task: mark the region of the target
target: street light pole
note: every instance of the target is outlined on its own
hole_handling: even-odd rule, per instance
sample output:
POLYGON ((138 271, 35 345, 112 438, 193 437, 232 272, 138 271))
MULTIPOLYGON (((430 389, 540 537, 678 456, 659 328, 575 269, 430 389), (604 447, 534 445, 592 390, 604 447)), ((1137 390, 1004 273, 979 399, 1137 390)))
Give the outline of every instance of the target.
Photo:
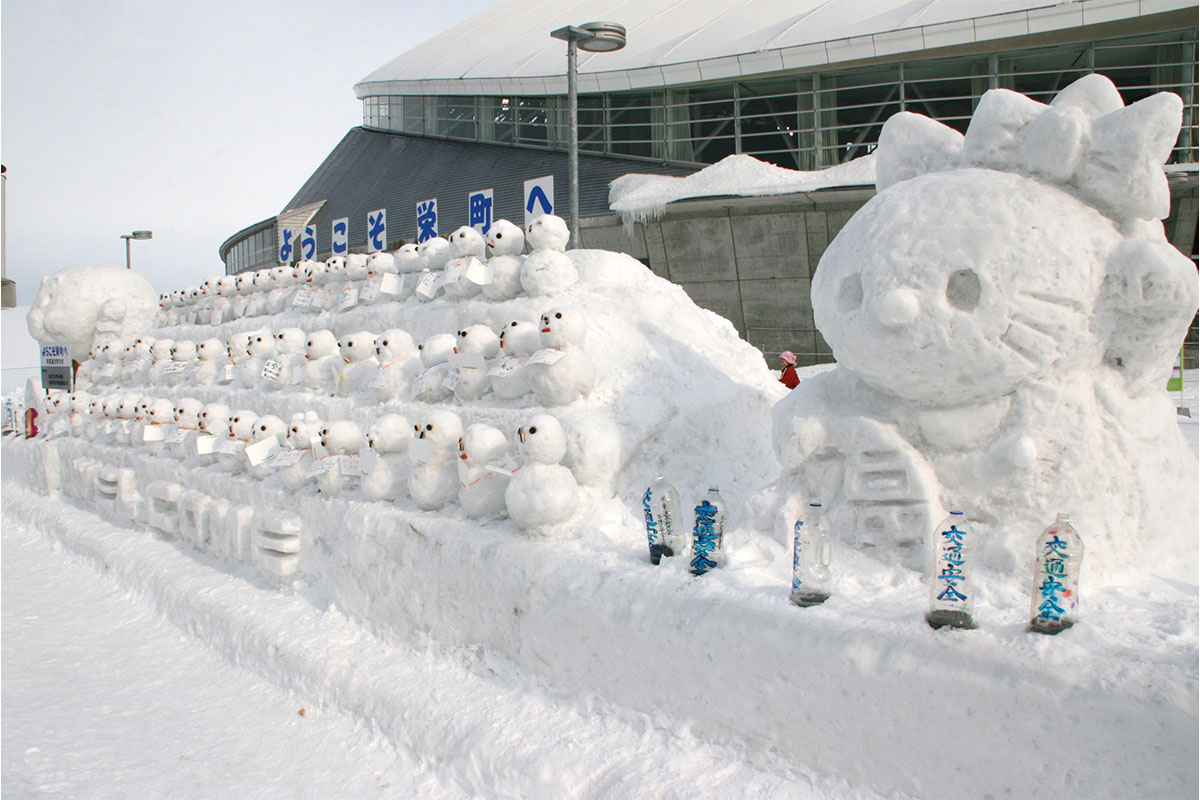
POLYGON ((130 240, 134 239, 139 240, 147 240, 152 238, 152 232, 147 230, 136 230, 129 234, 123 234, 119 237, 125 240, 126 250, 126 263, 127 269, 131 270, 130 249, 130 240))
POLYGON ((577 26, 567 26, 552 31, 551 36, 568 43, 568 149, 568 167, 570 219, 570 246, 574 249, 579 247, 581 243, 579 225, 578 124, 577 73, 577 53, 579 48, 593 52, 609 52, 623 48, 626 43, 626 28, 620 24, 608 22, 592 22, 577 26))

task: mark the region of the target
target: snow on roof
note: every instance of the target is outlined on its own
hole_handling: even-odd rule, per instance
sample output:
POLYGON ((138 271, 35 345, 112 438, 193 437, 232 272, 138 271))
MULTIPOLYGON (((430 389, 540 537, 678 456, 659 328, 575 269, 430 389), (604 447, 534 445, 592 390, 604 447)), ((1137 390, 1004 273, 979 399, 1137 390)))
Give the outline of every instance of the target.
POLYGON ((505 0, 408 51, 364 78, 355 88, 359 97, 377 94, 540 94, 565 92, 565 43, 549 36, 551 29, 598 20, 620 22, 629 30, 625 49, 608 53, 579 52, 580 92, 615 91, 737 77, 1036 33, 1195 7, 1194 0, 1159 0, 1151 5, 1133 0, 865 0, 707 0, 505 0))
POLYGON ((625 224, 660 217, 667 204, 682 199, 715 196, 760 196, 796 193, 836 187, 859 186, 875 186, 875 158, 873 154, 822 170, 798 171, 774 165, 744 154, 733 154, 696 173, 683 177, 643 174, 628 174, 614 180, 610 185, 609 201, 611 210, 621 215, 625 224))

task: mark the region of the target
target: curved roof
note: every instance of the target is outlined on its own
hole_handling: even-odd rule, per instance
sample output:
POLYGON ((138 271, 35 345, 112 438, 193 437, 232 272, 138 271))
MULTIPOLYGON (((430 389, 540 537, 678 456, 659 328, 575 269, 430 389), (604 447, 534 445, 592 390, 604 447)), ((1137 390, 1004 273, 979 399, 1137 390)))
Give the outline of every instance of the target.
POLYGON ((387 94, 565 94, 565 43, 549 36, 551 29, 598 20, 620 22, 628 29, 628 46, 614 53, 579 53, 580 92, 616 91, 738 77, 1038 33, 1185 9, 1195 10, 1195 0, 861 0, 514 0, 505 0, 404 53, 365 78, 355 87, 357 97, 387 94))

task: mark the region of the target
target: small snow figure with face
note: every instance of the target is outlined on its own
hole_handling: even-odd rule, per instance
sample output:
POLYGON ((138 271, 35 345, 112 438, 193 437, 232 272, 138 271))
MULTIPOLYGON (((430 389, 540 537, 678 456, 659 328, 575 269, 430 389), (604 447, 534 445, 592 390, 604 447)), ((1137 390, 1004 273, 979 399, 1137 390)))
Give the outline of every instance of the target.
POLYGON ((335 369, 343 363, 339 354, 338 340, 330 330, 320 330, 309 334, 306 343, 305 354, 304 385, 306 390, 313 393, 330 394, 335 380, 335 369))
POLYGON ((482 292, 489 300, 500 301, 511 299, 522 293, 521 276, 521 269, 524 262, 523 252, 525 243, 524 233, 520 227, 507 220, 502 219, 496 221, 489 230, 486 241, 488 261, 493 271, 492 283, 483 286, 482 292))
POLYGON ((452 258, 446 265, 446 270, 460 270, 462 274, 455 279, 446 283, 444 289, 447 296, 456 299, 464 299, 480 294, 481 286, 470 280, 466 275, 466 271, 472 259, 482 261, 485 257, 486 243, 482 235, 473 227, 463 226, 452 233, 449 238, 452 258))
POLYGON ((339 343, 339 351, 344 364, 338 371, 336 386, 336 394, 345 398, 367 389, 369 381, 373 378, 377 371, 379 363, 376 358, 376 336, 366 331, 360 331, 343 337, 339 343))
POLYGON ((364 284, 360 290, 360 304, 369 305, 375 305, 390 302, 392 296, 379 291, 384 275, 397 275, 397 268, 393 254, 385 252, 377 252, 370 256, 367 263, 364 284))
POLYGON ((411 335, 398 327, 383 331, 376 339, 375 351, 378 364, 375 375, 369 384, 379 403, 385 403, 401 397, 411 397, 413 380, 421 368, 421 360, 416 357, 417 353, 411 335))
POLYGON ((467 429, 461 441, 459 459, 464 469, 460 471, 460 486, 458 492, 458 500, 467 516, 473 518, 499 518, 507 515, 505 492, 510 481, 508 476, 486 469, 489 464, 496 464, 503 460, 508 448, 508 441, 500 430, 486 424, 471 424, 467 429))
MULTIPOLYGON (((330 424, 321 431, 321 444, 330 456, 348 456, 358 454, 365 444, 365 440, 361 430, 357 423, 350 421, 339 421, 330 424)), ((333 496, 357 484, 358 477, 348 474, 340 462, 330 470, 317 475, 318 490, 325 495, 333 496)))
POLYGON ((412 427, 406 418, 398 414, 388 414, 381 417, 371 426, 367 438, 367 445, 376 457, 373 467, 361 480, 361 486, 365 499, 372 501, 393 501, 405 494, 410 464, 407 453, 408 445, 412 438, 412 427))
POLYGON ((499 338, 491 329, 484 325, 473 325, 458 331, 454 353, 459 359, 458 380, 454 388, 454 394, 461 401, 472 401, 480 399, 490 388, 491 380, 487 374, 489 361, 495 358, 500 349, 499 338))
POLYGON ((434 411, 415 422, 413 437, 423 444, 410 443, 410 450, 413 454, 413 465, 408 480, 409 493, 417 507, 426 511, 439 510, 456 499, 459 485, 457 462, 459 454, 459 441, 463 434, 461 422, 457 415, 448 411, 434 411))
POLYGON ((526 358, 541 348, 540 323, 522 320, 515 320, 508 323, 500 332, 500 358, 503 366, 510 371, 491 377, 491 388, 495 396, 506 399, 516 399, 524 396, 532 390, 530 384, 530 372, 522 363, 526 358), (514 359, 510 362, 503 363, 508 359, 514 359))
POLYGON ((418 246, 412 243, 402 245, 393 255, 396 267, 396 272, 400 279, 400 291, 395 296, 396 301, 402 301, 412 296, 423 269, 423 265, 418 246))
POLYGON ((235 452, 218 454, 218 461, 224 469, 233 474, 240 473, 245 468, 247 462, 244 452, 244 445, 251 443, 258 417, 256 413, 247 409, 242 409, 237 411, 230 417, 227 436, 230 441, 236 442, 240 445, 235 452))
POLYGON ((218 339, 211 338, 203 341, 197 346, 196 351, 197 362, 193 370, 191 378, 193 386, 202 387, 209 387, 217 380, 219 373, 228 362, 226 345, 218 339))
POLYGON ((548 363, 530 363, 525 368, 530 370, 530 383, 541 404, 548 407, 568 404, 590 392, 595 382, 595 368, 583 348, 586 332, 586 322, 582 314, 573 310, 556 308, 548 311, 541 317, 541 341, 548 363))
MULTIPOLYGON (((305 361, 304 351, 308 336, 299 328, 286 328, 274 334, 276 354, 269 359, 279 364, 277 368, 272 365, 273 370, 277 369, 277 376, 274 381, 264 376, 259 383, 259 389, 265 391, 278 391, 282 389, 289 389, 302 378, 305 361)), ((265 369, 268 364, 263 364, 265 369)))
MULTIPOLYGON (((288 431, 288 425, 279 417, 272 415, 262 415, 254 423, 251 435, 251 445, 273 438, 281 445, 285 439, 288 431)), ((256 465, 247 462, 245 469, 248 474, 257 479, 264 480, 274 472, 274 468, 269 465, 270 458, 256 465)))
MULTIPOLYGON (((229 437, 229 422, 231 414, 230 409, 226 405, 219 403, 211 403, 204 406, 200 413, 200 427, 204 434, 216 437, 217 443, 229 437)), ((198 454, 199 459, 202 464, 211 464, 217 461, 216 451, 206 454, 198 454)))
POLYGON ((296 491, 302 488, 308 480, 308 470, 313 462, 312 443, 320 440, 320 433, 324 426, 315 412, 308 412, 293 415, 287 430, 285 444, 290 449, 303 451, 300 460, 279 470, 279 474, 284 487, 290 491, 296 491))
POLYGON ((154 455, 162 454, 166 446, 165 427, 174 421, 174 414, 175 410, 171 401, 164 398, 158 398, 151 401, 146 417, 145 423, 142 427, 142 439, 148 452, 154 455), (147 436, 144 432, 147 427, 158 429, 164 435, 160 438, 147 436))
POLYGON ((147 371, 147 383, 152 386, 160 386, 165 384, 165 371, 172 362, 172 352, 175 342, 170 339, 156 339, 151 348, 151 363, 147 371))
POLYGON ((248 357, 239 363, 237 374, 244 388, 249 389, 254 389, 264 380, 262 376, 263 370, 268 360, 274 359, 277 351, 275 338, 270 330, 262 330, 252 334, 249 341, 248 350, 248 357))
POLYGON ((533 251, 524 261, 521 271, 521 283, 525 293, 532 296, 546 296, 560 294, 578 281, 578 273, 570 258, 564 251, 570 236, 565 221, 554 215, 542 215, 531 221, 526 232, 526 240, 533 251))
POLYGON ((172 451, 175 456, 181 460, 195 454, 194 440, 200 428, 203 405, 198 399, 191 397, 184 397, 177 401, 174 411, 174 421, 177 431, 184 431, 183 436, 173 441, 172 451))
POLYGON ((542 413, 533 417, 518 431, 519 449, 523 462, 520 470, 515 473, 505 492, 505 499, 509 516, 525 531, 541 531, 569 520, 574 514, 578 504, 578 485, 570 470, 560 464, 566 452, 566 438, 557 418, 542 413))
POLYGON ((151 362, 151 352, 155 339, 148 337, 139 337, 128 347, 121 371, 120 381, 125 385, 140 385, 146 383, 151 362))
POLYGON ((456 344, 456 336, 449 334, 437 334, 418 345, 420 360, 425 369, 416 379, 413 389, 414 399, 430 403, 443 402, 453 395, 453 388, 447 385, 448 380, 452 383, 453 369, 448 362, 456 344))
POLYGON ((184 383, 191 377, 197 361, 197 346, 192 340, 177 340, 172 348, 171 353, 173 362, 179 366, 174 366, 169 370, 165 370, 163 378, 166 385, 176 387, 184 383))

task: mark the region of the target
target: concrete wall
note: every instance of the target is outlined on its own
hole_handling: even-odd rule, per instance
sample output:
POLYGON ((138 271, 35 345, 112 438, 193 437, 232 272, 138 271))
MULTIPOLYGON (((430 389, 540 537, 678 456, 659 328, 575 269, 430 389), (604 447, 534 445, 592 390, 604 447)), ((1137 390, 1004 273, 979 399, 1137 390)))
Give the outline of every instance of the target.
POLYGON ((697 304, 730 320, 742 336, 765 353, 771 366, 776 366, 776 355, 783 350, 793 350, 802 365, 832 361, 830 350, 813 325, 810 297, 811 276, 822 253, 843 225, 875 192, 867 188, 759 198, 722 198, 672 203, 662 219, 634 225, 631 236, 616 215, 581 220, 583 246, 624 252, 645 262, 655 273, 682 286, 697 304))

